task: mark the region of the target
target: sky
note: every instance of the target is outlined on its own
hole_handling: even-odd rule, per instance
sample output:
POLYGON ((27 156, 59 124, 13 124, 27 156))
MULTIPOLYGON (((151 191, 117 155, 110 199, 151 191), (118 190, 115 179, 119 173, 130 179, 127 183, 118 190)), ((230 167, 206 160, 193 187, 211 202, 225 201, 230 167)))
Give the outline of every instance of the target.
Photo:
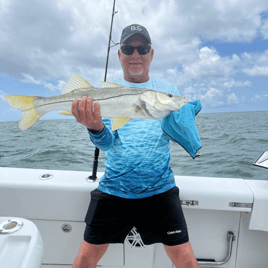
MULTIPOLYGON (((125 26, 135 23, 145 26, 149 32, 154 50, 154 56, 150 69, 150 76, 168 80, 176 85, 181 96, 187 97, 189 101, 200 99, 203 113, 254 111, 268 110, 268 1, 258 0, 130 0, 116 0, 113 28, 112 39, 114 43, 119 42, 122 30, 125 26)), ((61 94, 61 90, 74 71, 94 86, 101 87, 104 76, 112 11, 113 0, 45 0, 26 0, 22 1, 8 0, 0 0, 0 121, 19 121, 20 111, 13 108, 6 103, 4 96, 10 94, 48 97, 61 94)), ((124 76, 117 55, 118 46, 111 47, 107 82, 124 76)), ((67 119, 57 111, 46 114, 42 119, 67 119)))

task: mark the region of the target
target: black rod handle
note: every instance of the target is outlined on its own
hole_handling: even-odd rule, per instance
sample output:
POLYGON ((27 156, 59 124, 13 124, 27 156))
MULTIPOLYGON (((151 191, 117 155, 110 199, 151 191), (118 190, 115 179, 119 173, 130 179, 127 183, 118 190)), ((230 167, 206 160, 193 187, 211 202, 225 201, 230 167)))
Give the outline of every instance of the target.
POLYGON ((97 172, 98 162, 99 153, 99 149, 97 146, 95 149, 94 158, 93 167, 92 176, 90 176, 90 179, 95 180, 97 179, 97 175, 96 177, 97 172))

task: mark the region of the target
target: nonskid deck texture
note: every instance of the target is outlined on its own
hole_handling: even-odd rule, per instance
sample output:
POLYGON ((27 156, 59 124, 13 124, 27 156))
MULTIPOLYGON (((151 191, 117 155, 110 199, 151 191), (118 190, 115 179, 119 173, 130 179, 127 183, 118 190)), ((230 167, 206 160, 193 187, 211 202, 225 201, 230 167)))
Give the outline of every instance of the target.
MULTIPOLYGON (((176 183, 180 190, 180 197, 189 232, 190 241, 195 255, 199 262, 201 267, 260 268, 266 267, 268 260, 266 252, 268 245, 268 223, 266 213, 261 213, 267 206, 268 181, 266 181, 204 177, 176 176, 176 183)), ((98 186, 98 182, 88 182, 90 174, 86 172, 51 170, 11 168, 0 168, 0 188, 1 204, 0 217, 16 217, 32 221, 37 227, 43 239, 44 245, 44 254, 41 267, 71 267, 80 247, 85 227, 84 219, 90 200, 90 192, 98 186)), ((124 244, 116 244, 110 245, 106 253, 98 263, 99 267, 150 267, 155 268, 172 267, 172 264, 166 254, 162 244, 145 246, 140 238, 139 231, 134 227, 127 237, 124 244)), ((98 173, 98 179, 102 174, 98 173)))

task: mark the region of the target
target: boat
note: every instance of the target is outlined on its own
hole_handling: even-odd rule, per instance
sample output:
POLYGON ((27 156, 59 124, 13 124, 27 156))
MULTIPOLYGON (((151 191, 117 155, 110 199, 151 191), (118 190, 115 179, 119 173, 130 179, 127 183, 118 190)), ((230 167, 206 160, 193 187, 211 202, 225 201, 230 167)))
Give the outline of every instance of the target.
MULTIPOLYGON (((82 241, 85 228, 84 220, 91 198, 90 192, 98 187, 98 180, 104 174, 97 171, 99 149, 96 148, 91 177, 89 172, 5 167, 0 167, 0 268, 46 268, 71 267, 78 253, 82 241)), ((268 268, 268 215, 267 211, 268 203, 268 181, 255 179, 206 177, 184 176, 176 175, 175 181, 180 190, 180 200, 188 227, 190 242, 200 267, 245 268, 268 268)), ((138 229, 134 225, 123 244, 111 244, 97 266, 108 268, 173 268, 174 266, 166 253, 162 244, 144 245, 138 229)), ((268 167, 266 163, 267 152, 261 155, 261 161, 256 161, 255 166, 268 167)), ((110 31, 104 82, 106 81, 111 35, 110 31)), ((113 7, 111 30, 115 12, 113 7)), ((133 214, 138 215, 140 211, 133 211, 133 214)))
MULTIPOLYGON (((266 268, 268 261, 267 249, 268 245, 268 215, 267 211, 268 199, 268 180, 248 180, 241 178, 227 178, 184 176, 175 176, 176 184, 180 190, 180 198, 188 229, 191 246, 201 268, 202 267, 242 268, 266 268)), ((40 266, 32 266, 43 268, 71 267, 78 253, 83 237, 85 226, 84 218, 90 201, 90 192, 98 187, 98 179, 92 179, 88 172, 82 171, 72 171, 0 167, 0 225, 9 218, 15 226, 16 220, 32 222, 39 231, 43 241, 43 254, 40 260, 40 266)), ((138 231, 134 226, 126 238, 124 244, 111 244, 107 251, 99 262, 97 267, 115 268, 119 267, 132 268, 170 268, 174 267, 167 255, 162 244, 144 245, 138 231)), ((1 265, 1 257, 6 250, 1 241, 3 237, 0 231, 0 267, 11 267, 1 265)), ((40 254, 40 246, 33 254, 40 254)), ((12 257, 16 258, 17 253, 12 250, 12 257)), ((20 231, 10 234, 14 236, 23 230, 23 226, 20 231)), ((97 172, 97 178, 101 177, 103 173, 97 172)), ((14 268, 20 268, 23 266, 10 266, 14 268)), ((139 211, 132 211, 138 215, 139 211)))

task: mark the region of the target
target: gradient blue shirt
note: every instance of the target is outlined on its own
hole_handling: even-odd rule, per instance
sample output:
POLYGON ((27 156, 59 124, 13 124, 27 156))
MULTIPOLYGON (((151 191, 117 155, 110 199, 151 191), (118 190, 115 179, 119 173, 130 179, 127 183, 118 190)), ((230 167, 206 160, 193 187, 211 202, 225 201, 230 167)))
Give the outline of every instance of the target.
MULTIPOLYGON (((170 167, 170 138, 161 130, 161 120, 141 119, 131 119, 126 125, 115 131, 111 131, 111 119, 105 118, 103 122, 105 126, 104 130, 99 134, 95 135, 89 132, 91 140, 99 149, 105 151, 105 173, 99 183, 98 189, 108 194, 130 199, 137 199, 152 196, 167 191, 175 186, 175 182, 173 173, 170 167)), ((129 87, 147 88, 175 95, 179 95, 179 91, 174 84, 162 79, 156 79, 151 77, 146 83, 131 83, 121 78, 113 82, 129 87)))

